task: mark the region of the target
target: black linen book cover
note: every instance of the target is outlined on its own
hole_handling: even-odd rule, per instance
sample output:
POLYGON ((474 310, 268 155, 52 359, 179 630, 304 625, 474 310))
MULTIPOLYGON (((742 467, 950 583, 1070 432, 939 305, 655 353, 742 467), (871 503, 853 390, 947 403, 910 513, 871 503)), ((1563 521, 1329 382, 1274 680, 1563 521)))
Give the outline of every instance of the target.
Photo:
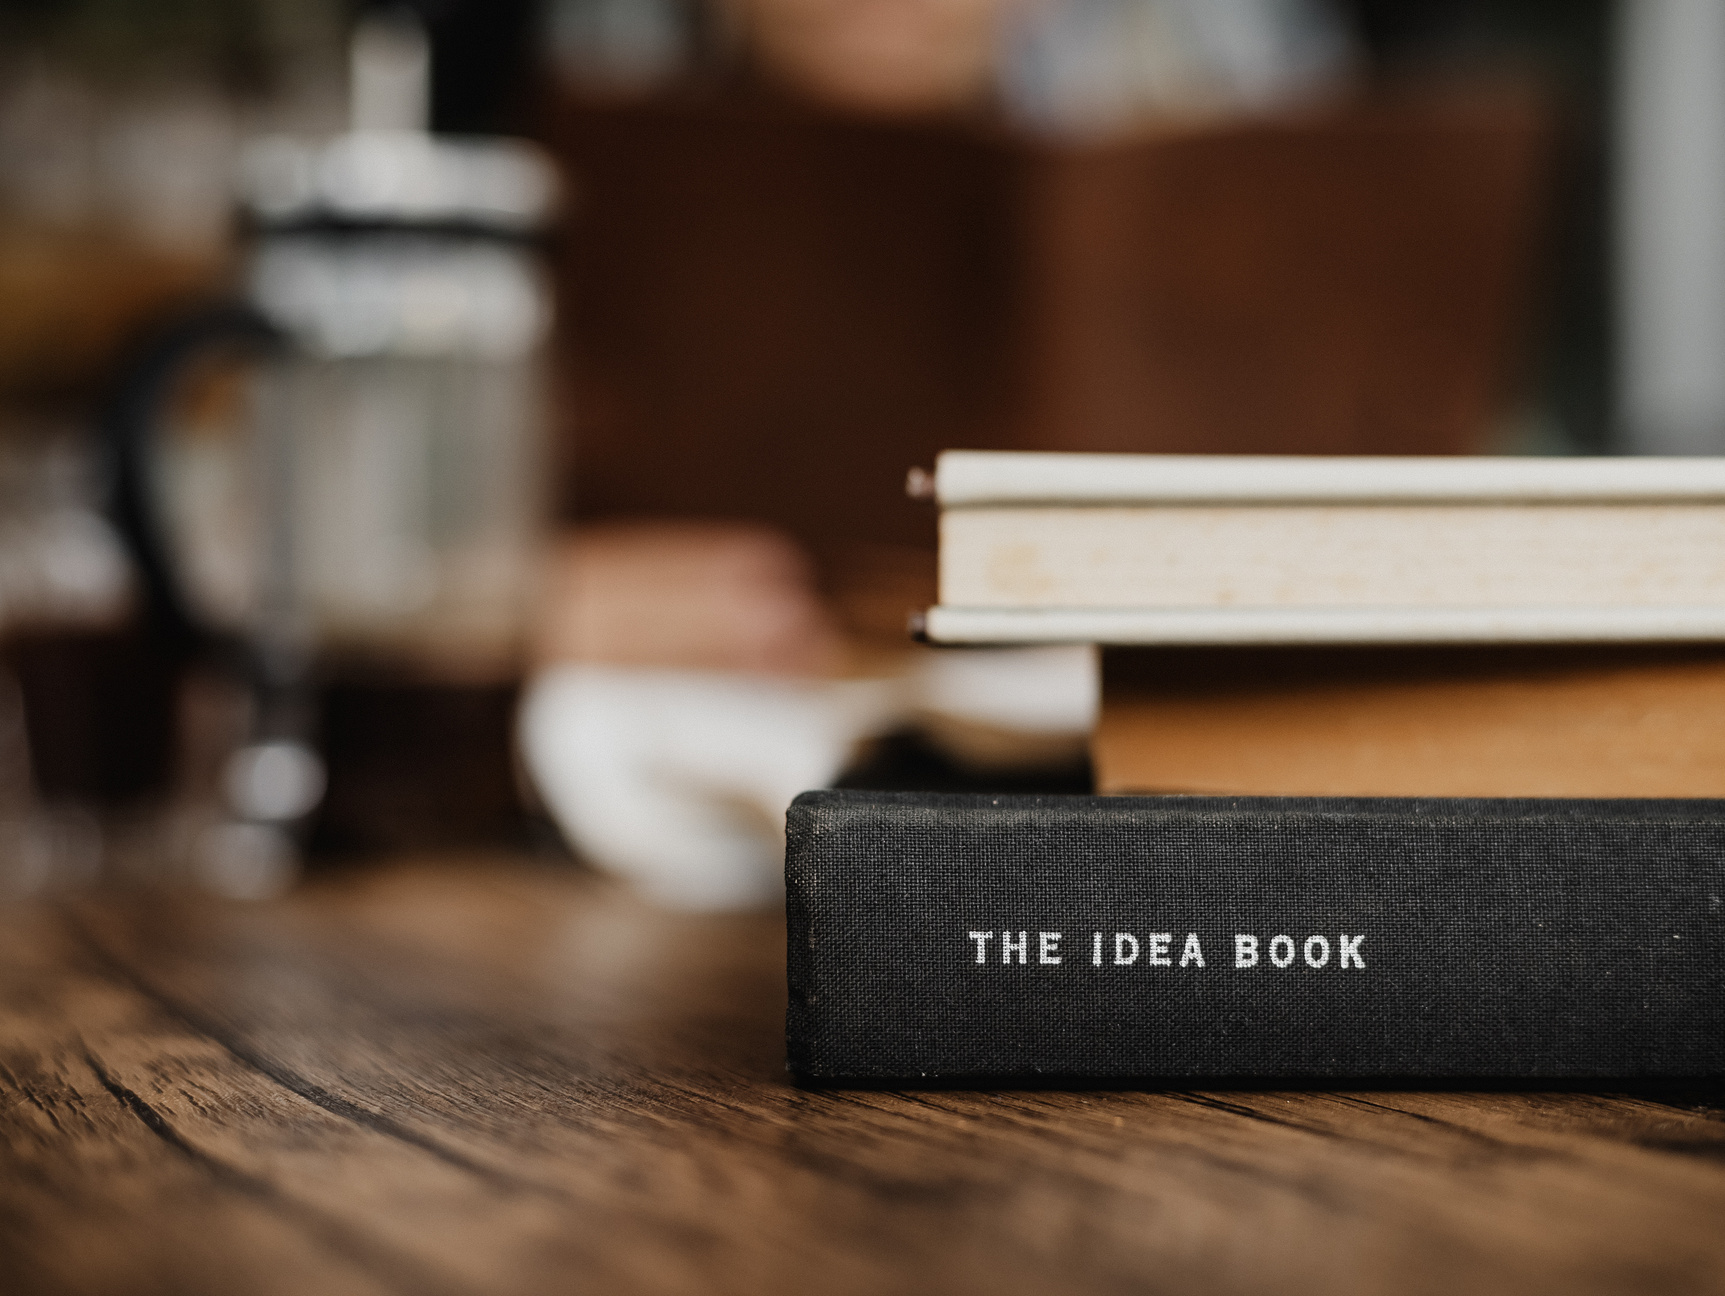
POLYGON ((788 1067, 808 1080, 1322 1079, 1699 1077, 1725 1075, 1725 801, 1016 796, 827 791, 799 796, 787 816, 788 1067))

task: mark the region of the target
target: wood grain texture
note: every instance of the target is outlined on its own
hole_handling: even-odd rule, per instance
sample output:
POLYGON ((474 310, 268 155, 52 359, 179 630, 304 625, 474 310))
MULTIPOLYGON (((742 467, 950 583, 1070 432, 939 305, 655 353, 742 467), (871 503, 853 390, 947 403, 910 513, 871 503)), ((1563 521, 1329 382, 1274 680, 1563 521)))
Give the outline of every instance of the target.
POLYGON ((9 1293, 938 1292, 1708 1292, 1725 1290, 1725 1114, 1718 1093, 990 1092, 795 1089, 782 1075, 783 932, 775 917, 670 917, 581 875, 477 862, 402 866, 321 884, 264 907, 118 898, 0 912, 0 1274, 9 1293))

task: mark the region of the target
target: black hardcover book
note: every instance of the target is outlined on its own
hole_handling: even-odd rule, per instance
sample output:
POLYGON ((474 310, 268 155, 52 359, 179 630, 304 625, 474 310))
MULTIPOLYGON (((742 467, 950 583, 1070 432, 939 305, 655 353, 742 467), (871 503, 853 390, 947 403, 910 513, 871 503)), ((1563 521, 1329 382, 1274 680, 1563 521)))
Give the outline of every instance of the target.
POLYGON ((801 795, 788 812, 789 1069, 807 1079, 993 1081, 1118 1080, 1714 1077, 1725 1073, 1725 801, 1009 796, 827 791, 801 795))

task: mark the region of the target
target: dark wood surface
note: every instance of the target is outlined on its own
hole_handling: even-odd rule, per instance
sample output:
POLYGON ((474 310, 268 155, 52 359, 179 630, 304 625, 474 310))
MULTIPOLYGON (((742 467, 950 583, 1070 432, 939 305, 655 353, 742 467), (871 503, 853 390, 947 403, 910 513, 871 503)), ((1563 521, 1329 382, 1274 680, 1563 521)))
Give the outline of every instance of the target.
POLYGON ((915 1292, 1444 1293, 1725 1291, 1725 1110, 1716 1091, 1641 1093, 804 1091, 782 1074, 783 930, 777 918, 667 916, 580 874, 510 861, 385 866, 314 884, 283 901, 254 906, 121 896, 0 910, 0 1291, 20 1293, 915 1292))

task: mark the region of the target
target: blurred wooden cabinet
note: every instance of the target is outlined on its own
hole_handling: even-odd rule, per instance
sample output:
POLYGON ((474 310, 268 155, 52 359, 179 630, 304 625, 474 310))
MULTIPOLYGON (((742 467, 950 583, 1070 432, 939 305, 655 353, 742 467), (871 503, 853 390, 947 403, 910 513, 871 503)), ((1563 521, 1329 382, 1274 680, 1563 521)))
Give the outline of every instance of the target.
POLYGON ((563 101, 549 116, 546 136, 570 166, 580 197, 561 263, 577 509, 585 513, 705 514, 769 519, 822 546, 857 541, 931 543, 932 519, 900 499, 903 470, 956 446, 1201 452, 1458 453, 1482 448, 1508 396, 1528 315, 1549 157, 1547 115, 1527 96, 1465 91, 1379 99, 1286 118, 1183 130, 1090 147, 1054 147, 952 123, 867 123, 743 96, 617 107, 563 101))
POLYGON ((989 442, 1004 415, 1009 371, 1012 158, 1007 150, 955 127, 864 123, 749 99, 618 108, 565 104, 552 123, 552 141, 567 161, 579 195, 561 266, 567 370, 574 374, 575 499, 582 513, 699 514, 767 518, 815 541, 871 537, 932 543, 932 521, 902 498, 903 472, 947 444, 989 442))
POLYGON ((1525 97, 1476 94, 1373 103, 1315 115, 1086 149, 1037 151, 1027 159, 1015 271, 1025 279, 1022 386, 1014 429, 1020 444, 1075 450, 1340 454, 1447 454, 1481 450, 1513 382, 1525 323, 1547 167, 1547 133, 1536 105, 1525 97))

